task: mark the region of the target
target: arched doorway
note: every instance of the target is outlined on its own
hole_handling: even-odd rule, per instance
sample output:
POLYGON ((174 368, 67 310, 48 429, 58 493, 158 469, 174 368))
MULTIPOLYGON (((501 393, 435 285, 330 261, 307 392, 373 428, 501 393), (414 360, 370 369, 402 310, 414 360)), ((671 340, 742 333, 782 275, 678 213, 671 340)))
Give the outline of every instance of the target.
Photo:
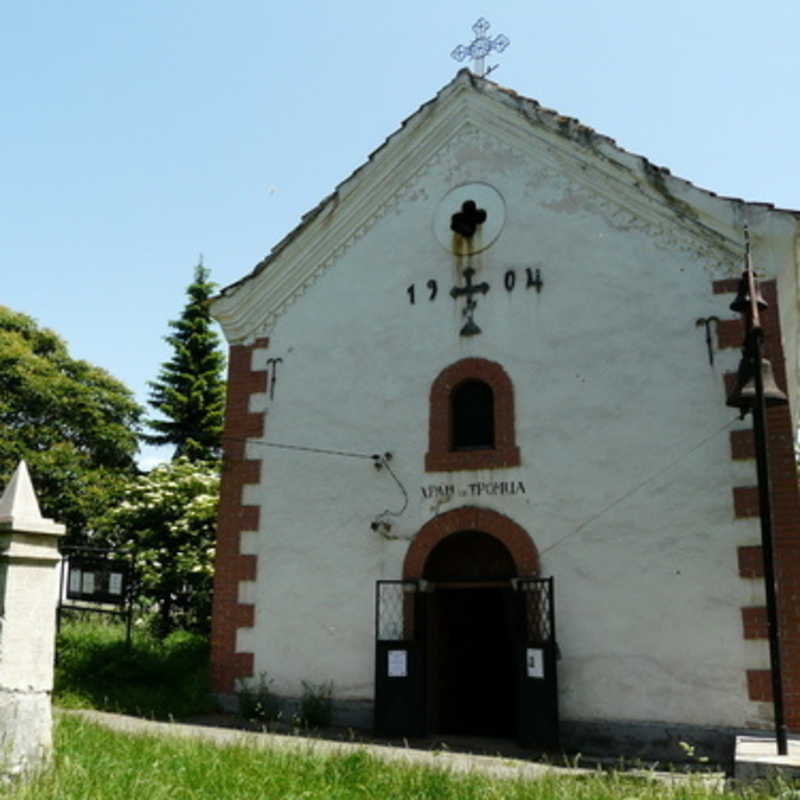
POLYGON ((515 678, 515 603, 511 580, 518 575, 514 560, 507 547, 494 537, 477 529, 452 533, 437 543, 425 561, 422 578, 428 583, 427 671, 428 709, 431 730, 438 733, 492 736, 513 736, 515 732, 514 696, 515 678))
POLYGON ((521 743, 550 747, 558 745, 558 711, 557 654, 552 577, 539 577, 539 556, 533 541, 523 528, 504 514, 485 508, 466 506, 442 513, 425 523, 412 541, 404 559, 402 579, 383 579, 376 581, 375 728, 382 735, 425 736, 428 732, 499 736, 515 735, 521 743))

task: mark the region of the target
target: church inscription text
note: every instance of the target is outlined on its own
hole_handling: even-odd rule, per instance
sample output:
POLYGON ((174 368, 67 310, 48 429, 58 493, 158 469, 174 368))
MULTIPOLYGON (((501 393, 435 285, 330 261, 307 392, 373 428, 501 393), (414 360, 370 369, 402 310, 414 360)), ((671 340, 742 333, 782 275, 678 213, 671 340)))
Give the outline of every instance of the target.
POLYGON ((459 486, 452 484, 433 484, 420 487, 422 497, 426 500, 435 499, 448 501, 454 497, 510 496, 523 495, 527 494, 526 488, 523 481, 478 481, 459 486))

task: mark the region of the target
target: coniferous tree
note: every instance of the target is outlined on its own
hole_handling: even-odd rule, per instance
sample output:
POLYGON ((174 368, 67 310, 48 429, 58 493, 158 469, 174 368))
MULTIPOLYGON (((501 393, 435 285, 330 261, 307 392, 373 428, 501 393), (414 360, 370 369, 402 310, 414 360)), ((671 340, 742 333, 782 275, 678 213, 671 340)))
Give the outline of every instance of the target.
POLYGON ((209 272, 200 262, 196 267, 193 281, 187 288, 188 301, 179 320, 168 323, 174 332, 164 338, 174 349, 173 357, 162 365, 157 380, 150 382, 151 391, 148 402, 164 419, 147 420, 147 426, 155 433, 142 436, 147 443, 158 445, 175 444, 173 459, 185 457, 193 461, 211 460, 219 457, 224 413, 225 383, 223 377, 224 357, 220 348, 220 338, 213 329, 209 309, 209 299, 216 285, 208 280, 209 272))

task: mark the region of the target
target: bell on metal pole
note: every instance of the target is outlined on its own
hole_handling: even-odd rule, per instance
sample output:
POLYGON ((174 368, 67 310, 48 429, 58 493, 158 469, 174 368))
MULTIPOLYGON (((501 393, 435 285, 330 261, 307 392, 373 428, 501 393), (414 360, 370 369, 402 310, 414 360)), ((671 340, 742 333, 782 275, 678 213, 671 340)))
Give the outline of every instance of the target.
MULTIPOLYGON (((737 295, 730 305, 730 309, 738 313, 746 313, 750 308, 750 299, 748 274, 746 271, 738 283, 737 295)), ((769 306, 764 299, 758 286, 755 282, 756 303, 759 309, 765 309, 769 306)))
MULTIPOLYGON (((745 411, 753 408, 756 402, 756 389, 754 359, 743 357, 739 365, 735 387, 727 399, 727 405, 745 411)), ((788 398, 779 388, 775 382, 772 367, 769 360, 762 358, 761 363, 762 382, 765 406, 770 407, 788 404, 788 398)))

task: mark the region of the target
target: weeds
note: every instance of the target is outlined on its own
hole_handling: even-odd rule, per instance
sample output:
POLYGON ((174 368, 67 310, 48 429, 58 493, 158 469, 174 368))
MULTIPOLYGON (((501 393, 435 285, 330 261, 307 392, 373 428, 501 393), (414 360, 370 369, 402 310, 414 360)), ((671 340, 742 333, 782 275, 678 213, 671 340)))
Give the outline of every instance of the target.
POLYGON ((701 764, 710 762, 709 756, 703 756, 698 754, 695 746, 685 741, 679 741, 678 746, 683 752, 686 758, 701 764))
POLYGON ((333 683, 329 681, 318 684, 302 681, 303 692, 300 704, 299 716, 301 724, 307 728, 324 728, 331 726, 333 707, 333 683))
POLYGON ((279 698, 274 694, 271 688, 273 680, 268 678, 266 673, 262 672, 259 676, 257 684, 253 685, 244 680, 240 680, 237 694, 239 705, 239 715, 247 720, 265 725, 279 720, 281 715, 279 698))
POLYGON ((130 648, 126 647, 124 625, 97 619, 78 619, 65 622, 58 636, 54 694, 54 702, 65 707, 91 708, 163 719, 188 716, 214 710, 209 685, 208 645, 205 637, 178 630, 162 641, 145 631, 134 631, 130 648))

